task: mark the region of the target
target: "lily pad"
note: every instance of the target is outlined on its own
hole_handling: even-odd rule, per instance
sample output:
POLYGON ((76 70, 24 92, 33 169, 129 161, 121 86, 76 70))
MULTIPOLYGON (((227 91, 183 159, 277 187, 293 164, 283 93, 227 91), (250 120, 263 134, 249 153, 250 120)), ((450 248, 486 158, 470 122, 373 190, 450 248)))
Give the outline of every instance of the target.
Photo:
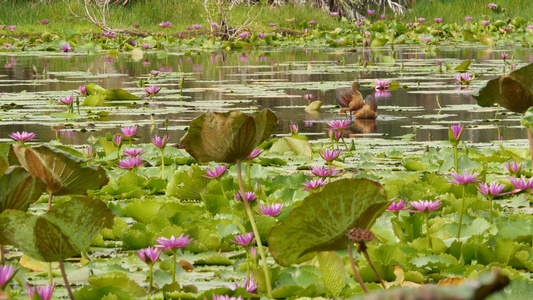
POLYGON ((189 130, 182 140, 184 147, 197 161, 202 162, 214 161, 219 162, 233 163, 244 160, 256 147, 273 133, 278 124, 277 117, 271 110, 265 109, 255 116, 251 117, 239 111, 230 111, 226 113, 220 113, 212 112, 203 114, 192 121, 189 130))
POLYGON ((24 168, 32 175, 41 178, 46 184, 46 192, 55 195, 80 194, 85 194, 87 190, 99 188, 108 183, 108 178, 104 169, 100 165, 90 166, 82 166, 85 160, 72 155, 66 152, 45 144, 37 146, 25 147, 13 144, 12 147, 17 158, 24 168))
POLYGON ((342 179, 326 185, 321 192, 311 194, 304 199, 302 205, 292 210, 288 218, 279 225, 273 227, 270 232, 268 242, 270 251, 275 260, 282 266, 289 266, 296 262, 301 256, 314 251, 332 251, 342 249, 348 245, 346 234, 351 228, 369 228, 384 209, 387 203, 387 197, 384 188, 377 182, 367 179, 342 179))
POLYGON ((105 91, 105 99, 108 100, 140 100, 142 99, 122 89, 109 89, 105 91))
POLYGON ((26 211, 29 205, 39 199, 46 187, 45 183, 39 178, 33 176, 21 166, 14 166, 2 177, 0 179, 0 212, 1 212, 7 209, 20 210, 26 211))
POLYGON ((45 262, 52 262, 66 259, 78 254, 87 248, 103 227, 111 228, 113 224, 113 214, 102 201, 88 198, 74 198, 69 201, 55 205, 46 213, 38 216, 20 211, 12 210, 6 211, 0 215, 0 226, 3 235, 10 243, 29 256, 45 262))

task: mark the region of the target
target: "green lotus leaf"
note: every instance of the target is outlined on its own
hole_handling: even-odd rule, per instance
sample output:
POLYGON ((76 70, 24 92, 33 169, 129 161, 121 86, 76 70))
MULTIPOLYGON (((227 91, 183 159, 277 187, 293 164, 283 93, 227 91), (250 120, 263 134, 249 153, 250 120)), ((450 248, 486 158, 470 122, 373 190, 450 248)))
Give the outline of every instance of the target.
POLYGON ((140 100, 142 99, 122 89, 109 89, 105 91, 105 99, 108 100, 140 100))
POLYGON ((198 165, 194 165, 187 170, 179 169, 173 176, 166 189, 166 196, 177 197, 181 199, 194 200, 202 200, 204 195, 208 192, 208 184, 214 180, 202 176, 206 174, 198 165))
POLYGON ((45 190, 46 186, 44 182, 41 179, 31 175, 27 170, 20 166, 12 166, 0 179, 0 213, 7 209, 20 210, 26 211, 29 205, 37 201, 45 190))
POLYGON ((101 86, 94 83, 90 83, 85 85, 87 89, 88 95, 105 94, 106 91, 107 90, 102 87, 101 86))
POLYGON ((103 103, 105 99, 105 96, 101 94, 94 94, 96 95, 91 95, 85 98, 81 106, 87 106, 91 107, 96 106, 101 106, 103 103))
POLYGON ((387 197, 384 188, 377 182, 367 179, 342 179, 326 185, 321 192, 311 194, 305 198, 300 206, 292 210, 289 216, 279 225, 273 227, 269 233, 268 243, 271 254, 280 265, 288 267, 296 262, 301 256, 314 251, 332 251, 345 248, 348 244, 346 233, 353 228, 369 228, 385 208, 387 204, 387 197))
POLYGON ((490 80, 473 94, 473 97, 477 100, 479 105, 485 107, 492 106, 495 102, 499 104, 512 112, 523 113, 530 107, 533 106, 533 63, 512 72, 508 76, 504 76, 490 80))
POLYGON ((14 210, 7 210, 0 215, 0 226, 2 235, 13 245, 29 256, 42 261, 51 262, 67 259, 85 250, 99 233, 103 227, 112 228, 114 215, 102 201, 78 197, 66 202, 54 205, 46 214, 36 215, 14 210))
POLYGON ((214 112, 206 113, 198 117, 191 122, 189 130, 182 140, 184 147, 197 161, 202 162, 214 161, 218 162, 233 163, 244 160, 256 147, 273 133, 278 124, 277 117, 272 111, 265 109, 255 116, 251 117, 239 111, 231 111, 224 113, 218 113, 214 112))
POLYGON ((13 151, 21 164, 31 175, 41 178, 46 184, 46 192, 55 195, 80 194, 84 194, 90 189, 96 189, 106 184, 108 180, 105 170, 100 165, 92 166, 82 166, 85 160, 72 155, 66 152, 45 144, 31 147, 25 147, 13 144, 13 151))

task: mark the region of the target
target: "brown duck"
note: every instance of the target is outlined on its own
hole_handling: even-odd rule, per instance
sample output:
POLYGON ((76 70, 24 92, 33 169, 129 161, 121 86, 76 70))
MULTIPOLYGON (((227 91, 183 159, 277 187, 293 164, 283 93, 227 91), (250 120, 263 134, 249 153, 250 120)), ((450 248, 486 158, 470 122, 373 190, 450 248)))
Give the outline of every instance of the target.
POLYGON ((358 90, 360 87, 357 82, 353 82, 351 88, 341 88, 336 90, 336 101, 341 107, 341 113, 350 112, 350 118, 352 118, 352 113, 354 113, 355 117, 359 119, 375 119, 377 116, 376 112, 377 110, 377 103, 375 99, 372 95, 367 96, 364 101, 362 95, 358 90))

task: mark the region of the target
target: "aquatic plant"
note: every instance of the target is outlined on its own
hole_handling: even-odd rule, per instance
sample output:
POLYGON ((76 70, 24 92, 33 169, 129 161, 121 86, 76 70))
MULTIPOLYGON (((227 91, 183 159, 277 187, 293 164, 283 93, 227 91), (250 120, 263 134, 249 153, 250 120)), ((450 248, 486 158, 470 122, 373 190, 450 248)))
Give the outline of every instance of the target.
POLYGON ((410 207, 406 209, 411 212, 418 213, 424 213, 426 221, 426 237, 427 235, 429 249, 433 249, 432 245, 430 229, 429 222, 429 215, 431 211, 434 211, 440 208, 440 200, 432 201, 424 200, 420 200, 418 201, 413 201, 409 202, 410 207))
POLYGON ((154 246, 163 250, 161 251, 171 250, 173 253, 172 276, 172 282, 175 282, 176 268, 176 260, 177 250, 185 247, 190 243, 194 241, 194 239, 189 239, 190 235, 185 235, 185 237, 183 233, 177 238, 172 235, 170 239, 162 237, 155 240, 159 245, 154 246))
POLYGON ((453 183, 464 186, 463 187, 463 189, 461 201, 461 209, 459 213, 459 222, 457 235, 457 239, 459 239, 461 235, 460 236, 461 231, 463 215, 464 211, 465 197, 466 186, 470 183, 475 183, 481 181, 478 179, 479 173, 476 173, 468 174, 468 172, 465 168, 462 175, 457 172, 455 173, 451 173, 451 175, 456 180, 451 180, 447 182, 452 183, 453 183))
POLYGON ((161 253, 161 249, 157 247, 147 247, 149 248, 142 249, 138 251, 137 250, 137 254, 141 260, 147 264, 149 268, 149 292, 152 292, 153 286, 153 267, 156 261, 158 260, 161 253))
POLYGON ((26 283, 26 285, 30 299, 34 299, 34 296, 36 292, 38 296, 38 299, 45 300, 50 300, 53 294, 53 292, 55 287, 55 283, 54 285, 50 285, 38 286, 31 287, 30 284, 26 283))
POLYGON ((16 141, 20 141, 24 146, 24 142, 34 139, 37 137, 35 133, 31 132, 22 131, 22 132, 17 131, 10 134, 9 137, 16 141))

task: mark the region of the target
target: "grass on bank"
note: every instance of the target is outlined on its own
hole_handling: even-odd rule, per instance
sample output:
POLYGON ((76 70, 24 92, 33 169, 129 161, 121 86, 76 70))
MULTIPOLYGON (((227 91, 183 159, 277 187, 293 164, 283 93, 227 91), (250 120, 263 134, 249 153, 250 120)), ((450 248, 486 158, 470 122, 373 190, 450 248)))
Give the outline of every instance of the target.
MULTIPOLYGON (((85 19, 74 16, 71 11, 80 16, 84 16, 83 8, 80 4, 82 0, 56 0, 44 1, 0 0, 0 24, 19 26, 14 34, 34 34, 47 31, 52 32, 62 32, 67 26, 82 32, 101 32, 100 28, 85 19), (39 20, 50 19, 51 23, 46 26, 39 24, 39 20)), ((152 32, 160 31, 159 22, 169 21, 174 24, 170 32, 174 33, 186 31, 186 27, 195 24, 201 24, 204 30, 209 28, 208 14, 201 0, 142 0, 126 6, 118 5, 110 5, 106 20, 109 27, 120 29, 133 29, 133 23, 140 23, 140 30, 152 32)), ((406 22, 413 22, 416 17, 425 17, 429 23, 435 18, 443 18, 445 22, 453 22, 464 23, 464 16, 471 16, 477 20, 493 20, 519 16, 529 21, 533 15, 533 5, 530 0, 491 0, 487 1, 471 0, 420 0, 415 2, 402 19, 406 22), (506 9, 500 13, 495 12, 488 7, 488 2, 493 2, 506 9)), ((254 22, 244 29, 252 31, 267 32, 273 29, 267 25, 273 23, 277 24, 276 29, 293 29, 301 31, 310 26, 308 22, 315 19, 323 30, 331 30, 342 24, 338 18, 331 17, 327 11, 323 11, 313 8, 308 5, 290 5, 281 6, 258 5, 252 8, 245 5, 236 5, 229 13, 229 25, 235 27, 241 26, 249 17, 256 17, 254 22)), ((213 4, 209 8, 210 14, 218 21, 218 10, 213 4)), ((393 17, 392 13, 387 13, 387 17, 393 17)))

